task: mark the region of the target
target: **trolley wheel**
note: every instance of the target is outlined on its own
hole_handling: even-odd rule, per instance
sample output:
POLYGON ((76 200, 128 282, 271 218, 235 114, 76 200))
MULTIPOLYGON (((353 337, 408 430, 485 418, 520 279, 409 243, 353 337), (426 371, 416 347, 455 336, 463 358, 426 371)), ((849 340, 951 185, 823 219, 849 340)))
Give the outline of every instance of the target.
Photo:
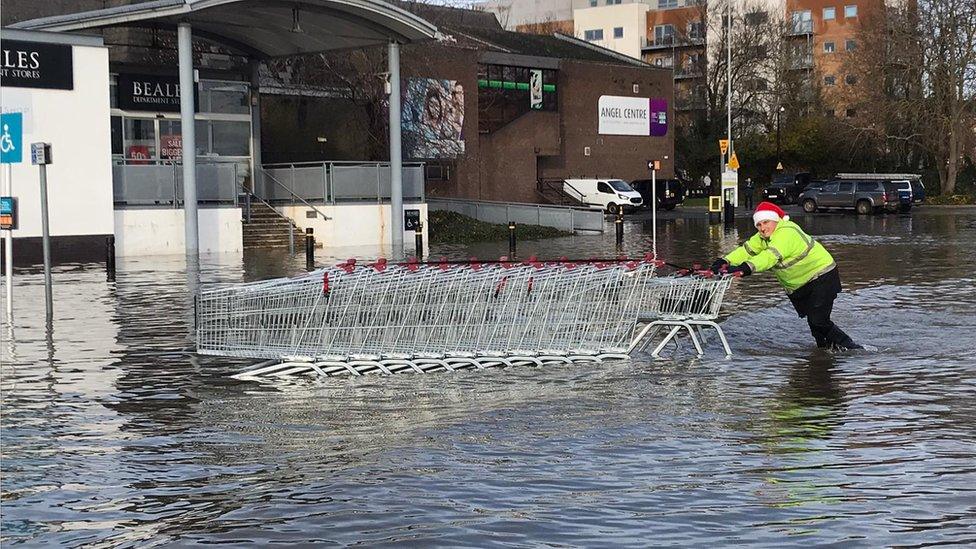
POLYGON ((813 199, 805 199, 802 205, 803 209, 806 213, 815 213, 818 209, 816 203, 813 199))
POLYGON ((873 208, 869 200, 859 200, 856 205, 856 210, 858 214, 865 215, 871 214, 873 212, 873 208))

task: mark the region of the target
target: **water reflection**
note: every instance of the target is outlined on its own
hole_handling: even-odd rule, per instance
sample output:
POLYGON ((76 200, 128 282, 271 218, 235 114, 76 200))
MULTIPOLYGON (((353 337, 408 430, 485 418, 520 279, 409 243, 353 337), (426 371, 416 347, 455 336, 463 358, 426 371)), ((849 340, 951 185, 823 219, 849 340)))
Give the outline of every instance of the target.
MULTIPOLYGON (((101 265, 66 265, 55 269, 55 318, 43 323, 43 275, 37 270, 18 271, 14 322, 4 321, 0 383, 3 412, 2 544, 82 546, 299 543, 393 545, 646 545, 649 538, 684 545, 730 544, 805 545, 968 543, 976 523, 971 509, 976 444, 976 343, 976 281, 969 260, 976 251, 976 211, 881 217, 814 216, 799 221, 828 246, 844 272, 845 290, 837 305, 839 320, 882 352, 828 354, 814 349, 803 325, 772 278, 754 277, 731 288, 724 326, 737 355, 728 361, 710 357, 656 362, 644 355, 624 364, 296 382, 262 385, 227 377, 246 363, 192 354, 192 291, 199 284, 229 283, 304 273, 304 258, 283 253, 233 259, 203 256, 198 269, 189 269, 182 258, 119 258, 116 282, 106 282, 101 265)), ((662 256, 678 264, 708 261, 753 233, 748 219, 737 220, 734 232, 709 226, 704 219, 661 219, 658 244, 662 256)), ((611 233, 520 243, 519 253, 544 257, 606 255, 616 244, 611 233)), ((435 246, 432 257, 496 257, 508 252, 504 241, 467 247, 435 246)), ((649 227, 632 221, 625 235, 623 253, 640 256, 648 249, 649 227)), ((370 250, 344 250, 340 257, 317 256, 320 265, 351 256, 371 259, 370 250)))

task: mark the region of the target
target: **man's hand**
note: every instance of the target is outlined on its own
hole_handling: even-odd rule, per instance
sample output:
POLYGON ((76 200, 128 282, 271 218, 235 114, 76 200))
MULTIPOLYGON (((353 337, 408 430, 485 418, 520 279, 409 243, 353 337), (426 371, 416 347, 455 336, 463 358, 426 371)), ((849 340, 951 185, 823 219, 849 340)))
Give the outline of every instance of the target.
POLYGON ((723 268, 728 266, 729 262, 723 258, 717 258, 713 263, 710 268, 713 274, 719 274, 723 268))
POLYGON ((733 267, 729 267, 726 271, 727 274, 742 276, 748 276, 752 274, 752 270, 748 264, 744 263, 740 265, 733 267))

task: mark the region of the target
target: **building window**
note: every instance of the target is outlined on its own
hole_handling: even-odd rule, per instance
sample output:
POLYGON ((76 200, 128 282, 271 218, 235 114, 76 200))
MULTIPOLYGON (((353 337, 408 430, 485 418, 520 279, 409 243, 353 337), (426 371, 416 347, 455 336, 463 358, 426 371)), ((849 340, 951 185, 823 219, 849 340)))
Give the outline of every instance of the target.
POLYGON ((849 85, 853 85, 857 84, 857 76, 852 74, 849 74, 845 76, 845 83, 849 85))
POLYGON ((830 41, 831 42, 824 42, 823 47, 824 54, 825 53, 831 53, 835 52, 835 46, 834 42, 830 41))
POLYGON ((598 3, 598 0, 590 0, 589 4, 591 8, 592 7, 597 7, 598 3))
POLYGON ((845 113, 846 117, 851 118, 852 118, 856 116, 856 110, 852 108, 848 108, 845 113))
POLYGON ((834 86, 836 82, 836 77, 832 75, 828 75, 824 77, 824 84, 827 86, 834 86))
POLYGON ((594 30, 586 30, 584 33, 584 39, 587 41, 603 41, 603 29, 596 29, 594 30))
POLYGON ((624 37, 624 31, 623 27, 615 27, 613 30, 613 36, 615 39, 619 39, 624 37))
POLYGON ((674 30, 674 26, 670 24, 660 25, 654 27, 655 37, 655 45, 665 45, 673 43, 674 30))
POLYGON ((833 7, 824 7, 823 10, 823 20, 834 20, 836 16, 836 9, 833 7))
POLYGON ((812 15, 810 10, 805 10, 803 11, 796 11, 791 13, 791 29, 794 34, 800 34, 811 33, 813 29, 812 20, 812 15))
POLYGON ((825 109, 824 114, 826 117, 833 118, 835 115, 835 110, 833 109, 825 109))
POLYGON ((845 18, 853 18, 857 17, 857 5, 847 5, 844 9, 845 18))
POLYGON ((692 22, 688 24, 688 34, 689 38, 694 39, 700 39, 704 38, 704 22, 692 22))
POLYGON ((622 4, 621 3, 622 0, 606 0, 606 5, 622 4))
POLYGON ((757 12, 745 13, 745 21, 746 25, 753 26, 764 24, 768 21, 768 13, 764 11, 755 11, 757 12))
POLYGON ((855 41, 851 39, 847 39, 845 43, 845 47, 847 51, 854 51, 856 48, 856 43, 855 41))
POLYGON ((678 4, 678 0, 658 0, 658 9, 676 8, 678 4))

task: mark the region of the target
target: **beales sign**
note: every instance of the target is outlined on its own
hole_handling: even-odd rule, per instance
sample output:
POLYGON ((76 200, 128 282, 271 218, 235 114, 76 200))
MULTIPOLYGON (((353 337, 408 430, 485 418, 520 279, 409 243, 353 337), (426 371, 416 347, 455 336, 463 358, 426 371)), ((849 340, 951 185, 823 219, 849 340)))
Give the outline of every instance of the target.
POLYGON ((604 135, 663 136, 667 134, 667 100, 662 98, 651 98, 608 96, 600 96, 599 101, 599 122, 598 133, 604 135))
MULTIPOLYGON (((118 91, 117 104, 120 109, 127 110, 162 112, 180 112, 180 85, 177 77, 173 76, 151 75, 120 73, 118 77, 118 91)), ((197 98, 194 93, 194 109, 196 112, 197 98)))
POLYGON ((52 44, 3 39, 0 43, 0 78, 4 87, 16 87, 69 90, 73 89, 73 66, 72 47, 68 45, 52 44))

